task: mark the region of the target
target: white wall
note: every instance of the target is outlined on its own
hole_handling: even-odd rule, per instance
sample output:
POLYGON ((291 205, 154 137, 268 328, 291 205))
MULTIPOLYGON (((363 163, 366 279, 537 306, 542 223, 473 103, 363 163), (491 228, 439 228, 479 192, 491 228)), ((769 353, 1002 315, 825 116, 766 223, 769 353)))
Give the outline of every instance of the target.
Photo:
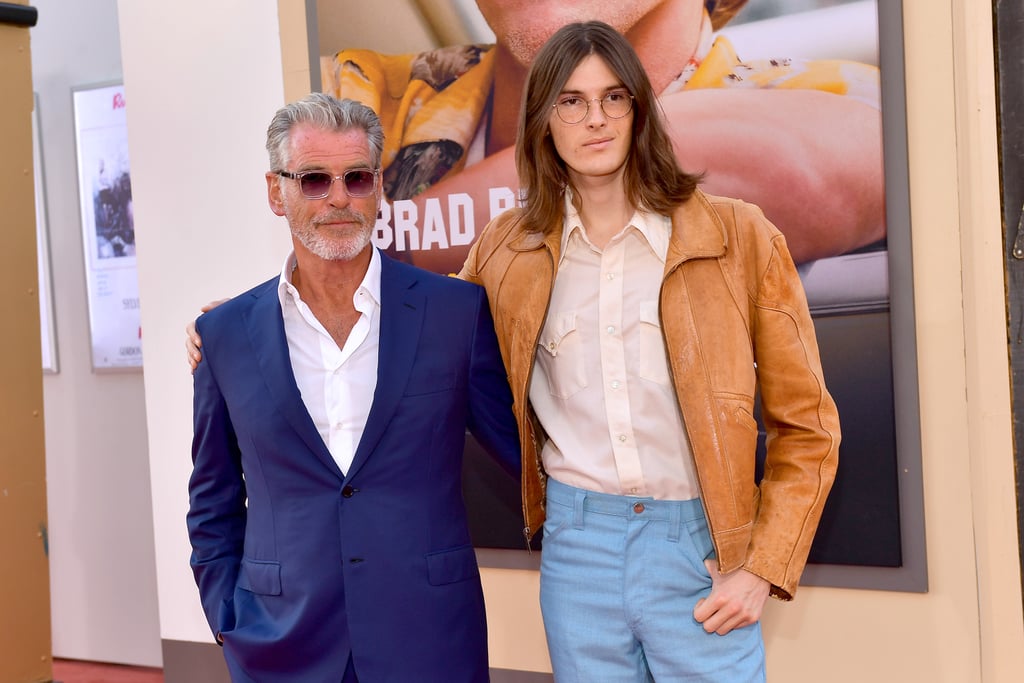
POLYGON ((30 32, 34 89, 38 96, 49 233, 59 373, 44 375, 44 394, 53 650, 55 656, 159 666, 161 658, 158 624, 143 375, 139 372, 100 374, 92 372, 81 224, 79 216, 71 88, 122 79, 116 0, 33 0, 40 19, 30 32))
POLYGON ((211 299, 234 295, 278 272, 289 249, 287 228, 268 209, 263 173, 268 164, 264 147, 266 125, 284 101, 277 0, 184 0, 162 3, 118 1, 119 7, 136 225, 140 291, 146 360, 145 382, 157 568, 161 637, 169 640, 212 642, 189 567, 189 548, 185 524, 190 457, 192 381, 184 357, 184 325, 211 299))

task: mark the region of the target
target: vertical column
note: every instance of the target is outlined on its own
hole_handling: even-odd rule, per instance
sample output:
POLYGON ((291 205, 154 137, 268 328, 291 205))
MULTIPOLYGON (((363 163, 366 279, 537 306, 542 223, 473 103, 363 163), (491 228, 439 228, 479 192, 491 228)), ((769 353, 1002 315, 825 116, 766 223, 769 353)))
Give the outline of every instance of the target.
POLYGON ((1024 569, 1024 86, 1020 81, 1019 66, 1024 57, 1024 9, 1019 2, 1004 1, 996 2, 998 75, 1003 215, 1005 234, 1004 246, 1007 288, 1008 334, 1008 348, 1012 369, 1012 397, 1017 485, 1018 532, 1021 538, 1021 562, 1024 569))
POLYGON ((52 680, 43 409, 31 122, 33 107, 29 27, 35 24, 36 11, 24 4, 0 3, 0 82, 4 83, 5 103, 0 112, 0 202, 4 215, 0 228, 0 251, 4 256, 0 274, 0 319, 3 329, 0 344, 0 606, 0 680, 17 683, 52 680))

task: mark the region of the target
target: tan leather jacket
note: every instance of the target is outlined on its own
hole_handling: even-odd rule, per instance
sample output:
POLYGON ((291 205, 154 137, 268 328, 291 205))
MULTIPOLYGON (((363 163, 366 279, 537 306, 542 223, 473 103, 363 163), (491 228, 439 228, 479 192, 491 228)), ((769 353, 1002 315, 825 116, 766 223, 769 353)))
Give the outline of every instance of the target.
MULTIPOLYGON (((660 296, 660 316, 677 397, 694 454, 704 505, 722 573, 742 567, 770 581, 774 597, 791 599, 797 587, 824 504, 836 472, 840 434, 837 409, 824 384, 816 339, 802 286, 780 232, 751 204, 698 192, 676 210, 660 296), (763 480, 755 486, 755 453, 758 428, 753 416, 755 393, 759 390, 767 436, 767 453, 763 480)), ((523 454, 522 495, 527 538, 543 525, 546 476, 539 456, 545 437, 527 400, 537 341, 546 316, 560 249, 561 225, 547 234, 525 231, 517 224, 520 211, 513 209, 493 220, 474 245, 460 276, 485 286, 515 402, 523 454)))

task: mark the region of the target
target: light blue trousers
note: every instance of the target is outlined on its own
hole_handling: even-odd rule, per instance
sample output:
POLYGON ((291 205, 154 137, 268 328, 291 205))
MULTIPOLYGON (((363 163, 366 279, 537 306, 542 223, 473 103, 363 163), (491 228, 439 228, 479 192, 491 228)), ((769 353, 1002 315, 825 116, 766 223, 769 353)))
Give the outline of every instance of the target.
POLYGON ((765 658, 760 624, 734 630, 725 636, 706 633, 692 615, 697 600, 710 594, 712 581, 703 561, 714 553, 700 500, 667 501, 594 493, 549 479, 541 561, 540 600, 555 683, 664 683, 677 682, 752 683, 765 681, 765 658))

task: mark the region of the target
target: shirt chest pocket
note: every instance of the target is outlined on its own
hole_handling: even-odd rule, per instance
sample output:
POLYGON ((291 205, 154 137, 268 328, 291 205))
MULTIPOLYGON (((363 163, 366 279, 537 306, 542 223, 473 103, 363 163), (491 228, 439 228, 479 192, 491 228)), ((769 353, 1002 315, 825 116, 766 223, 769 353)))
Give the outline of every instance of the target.
POLYGON ((542 331, 538 344, 537 362, 547 381, 550 393, 558 398, 567 399, 588 386, 585 368, 582 333, 577 324, 576 311, 566 311, 550 315, 542 331))
POLYGON ((670 381, 670 375, 667 354, 658 311, 658 301, 645 301, 639 305, 639 324, 637 328, 638 342, 638 351, 636 359, 637 372, 641 378, 662 385, 668 385, 670 381))

